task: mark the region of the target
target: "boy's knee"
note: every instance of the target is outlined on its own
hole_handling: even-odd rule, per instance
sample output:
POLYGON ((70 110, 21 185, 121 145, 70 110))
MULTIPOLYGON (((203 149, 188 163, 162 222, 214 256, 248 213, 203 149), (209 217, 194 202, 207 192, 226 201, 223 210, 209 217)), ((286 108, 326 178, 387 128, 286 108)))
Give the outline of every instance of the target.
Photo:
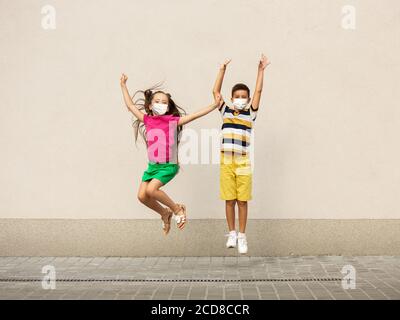
POLYGON ((229 207, 234 207, 236 203, 236 200, 226 200, 226 205, 229 207))
POLYGON ((247 206, 247 201, 243 201, 237 200, 237 203, 239 207, 243 207, 247 206))

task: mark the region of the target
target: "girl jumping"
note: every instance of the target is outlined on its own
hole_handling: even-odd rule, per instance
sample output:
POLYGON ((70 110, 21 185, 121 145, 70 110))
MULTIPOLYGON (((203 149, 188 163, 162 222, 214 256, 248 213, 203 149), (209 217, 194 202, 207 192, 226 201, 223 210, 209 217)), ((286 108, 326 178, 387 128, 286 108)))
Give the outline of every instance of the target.
POLYGON ((187 222, 186 208, 184 204, 179 204, 174 201, 163 191, 160 188, 165 185, 175 177, 179 170, 178 156, 177 147, 179 143, 179 138, 182 126, 209 113, 220 106, 221 100, 221 95, 215 96, 215 101, 210 105, 190 115, 186 115, 183 109, 178 106, 172 99, 170 94, 160 90, 157 90, 157 86, 144 91, 138 90, 131 99, 126 83, 129 78, 124 74, 121 75, 120 82, 125 104, 129 111, 132 112, 136 119, 133 125, 135 130, 135 140, 137 140, 139 131, 146 142, 148 157, 148 166, 142 177, 138 193, 138 197, 139 201, 159 214, 162 220, 162 227, 165 235, 169 234, 172 215, 181 231, 187 222), (143 93, 144 97, 133 102, 132 98, 139 93, 143 93))

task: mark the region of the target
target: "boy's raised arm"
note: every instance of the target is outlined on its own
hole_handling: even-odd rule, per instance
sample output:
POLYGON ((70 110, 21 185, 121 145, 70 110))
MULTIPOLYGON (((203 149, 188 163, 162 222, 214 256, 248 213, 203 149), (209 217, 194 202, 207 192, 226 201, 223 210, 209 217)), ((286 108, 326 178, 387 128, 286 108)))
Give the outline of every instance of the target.
POLYGON ((263 53, 259 62, 258 69, 256 84, 256 87, 254 92, 252 101, 251 106, 252 104, 253 109, 257 110, 259 107, 260 100, 263 87, 264 70, 270 63, 267 58, 263 53))
POLYGON ((126 81, 128 80, 128 77, 124 74, 123 73, 120 79, 120 83, 123 95, 124 100, 127 107, 135 116, 139 121, 143 122, 144 117, 144 113, 139 110, 133 102, 126 85, 126 81))
MULTIPOLYGON (((231 59, 227 59, 220 67, 215 83, 213 88, 213 92, 214 100, 219 93, 219 95, 221 94, 221 90, 222 84, 224 77, 226 69, 226 67, 231 61, 231 59)), ((221 98, 222 100, 222 97, 221 98)))

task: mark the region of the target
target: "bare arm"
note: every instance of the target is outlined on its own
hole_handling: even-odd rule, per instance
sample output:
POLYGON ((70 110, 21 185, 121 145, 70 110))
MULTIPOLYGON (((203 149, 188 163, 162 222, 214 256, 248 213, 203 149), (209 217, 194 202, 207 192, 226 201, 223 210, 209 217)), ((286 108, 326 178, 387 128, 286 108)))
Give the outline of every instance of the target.
POLYGON ((231 59, 227 59, 221 66, 218 73, 217 78, 214 85, 213 89, 213 93, 214 99, 215 99, 217 95, 220 95, 223 81, 226 69, 226 66, 230 63, 231 59))
POLYGON ((209 113, 221 105, 221 96, 219 93, 216 97, 214 102, 210 105, 198 111, 188 115, 184 116, 181 117, 178 122, 178 126, 183 125, 188 123, 205 115, 209 113))
POLYGON ((129 111, 131 111, 139 121, 143 122, 144 114, 145 113, 141 112, 133 102, 126 85, 126 82, 128 78, 125 74, 122 74, 120 81, 120 83, 123 95, 124 101, 129 111))
POLYGON ((264 54, 262 54, 259 64, 258 69, 256 84, 256 87, 253 96, 252 102, 251 104, 256 111, 259 107, 260 100, 263 87, 264 71, 265 69, 270 63, 264 54))

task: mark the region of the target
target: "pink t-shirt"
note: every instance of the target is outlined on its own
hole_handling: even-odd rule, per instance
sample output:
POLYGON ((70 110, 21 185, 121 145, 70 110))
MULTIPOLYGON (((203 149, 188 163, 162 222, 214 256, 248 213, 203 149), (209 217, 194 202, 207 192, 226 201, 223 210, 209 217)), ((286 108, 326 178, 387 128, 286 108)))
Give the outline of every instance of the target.
POLYGON ((179 116, 171 115, 150 116, 146 114, 144 116, 144 124, 146 129, 147 149, 149 161, 163 163, 168 162, 177 163, 177 154, 176 150, 177 144, 177 124, 180 118, 179 116))

